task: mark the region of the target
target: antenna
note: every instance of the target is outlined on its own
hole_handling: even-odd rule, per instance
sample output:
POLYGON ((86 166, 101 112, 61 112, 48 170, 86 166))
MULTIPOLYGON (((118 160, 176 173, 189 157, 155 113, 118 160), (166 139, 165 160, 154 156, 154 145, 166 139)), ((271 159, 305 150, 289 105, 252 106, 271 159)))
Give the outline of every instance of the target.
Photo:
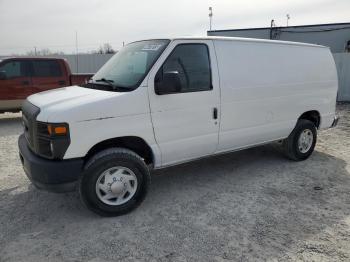
POLYGON ((212 18, 213 16, 212 7, 209 7, 209 14, 210 28, 210 32, 212 29, 212 18))
POLYGON ((290 15, 288 14, 286 15, 287 21, 287 28, 289 23, 290 17, 290 15))

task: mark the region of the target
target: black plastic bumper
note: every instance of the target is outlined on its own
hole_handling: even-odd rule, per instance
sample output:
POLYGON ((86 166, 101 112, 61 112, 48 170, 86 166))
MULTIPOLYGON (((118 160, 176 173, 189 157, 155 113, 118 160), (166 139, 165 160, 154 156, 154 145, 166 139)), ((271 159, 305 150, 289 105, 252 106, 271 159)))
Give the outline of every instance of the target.
POLYGON ((37 188, 42 189, 49 191, 56 192, 64 192, 73 191, 75 188, 80 175, 82 171, 83 163, 83 159, 78 158, 69 160, 51 160, 45 159, 34 154, 28 147, 27 142, 24 136, 25 135, 21 135, 18 141, 20 158, 25 172, 27 176, 31 181, 37 188))

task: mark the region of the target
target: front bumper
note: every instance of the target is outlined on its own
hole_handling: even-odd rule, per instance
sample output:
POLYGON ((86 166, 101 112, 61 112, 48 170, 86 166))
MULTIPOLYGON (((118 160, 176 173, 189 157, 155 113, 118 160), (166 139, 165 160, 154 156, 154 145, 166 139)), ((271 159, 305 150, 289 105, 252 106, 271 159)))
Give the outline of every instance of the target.
POLYGON ((19 138, 18 142, 19 148, 19 153, 22 164, 25 172, 27 176, 31 181, 37 188, 42 189, 49 191, 56 192, 64 192, 73 191, 76 187, 77 181, 79 178, 82 171, 83 165, 83 159, 80 158, 68 160, 51 160, 40 157, 34 154, 28 147, 27 142, 23 133, 19 138))

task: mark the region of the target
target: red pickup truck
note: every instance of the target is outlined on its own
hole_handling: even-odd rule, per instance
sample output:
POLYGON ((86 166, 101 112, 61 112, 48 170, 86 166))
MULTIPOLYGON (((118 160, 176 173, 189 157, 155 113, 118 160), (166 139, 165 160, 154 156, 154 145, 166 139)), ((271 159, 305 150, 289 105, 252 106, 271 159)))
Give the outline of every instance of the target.
POLYGON ((30 57, 22 58, 7 58, 0 61, 0 113, 5 112, 15 112, 20 110, 22 103, 29 95, 51 89, 68 86, 82 84, 88 81, 94 74, 71 74, 69 66, 65 59, 55 58, 36 58, 30 57))

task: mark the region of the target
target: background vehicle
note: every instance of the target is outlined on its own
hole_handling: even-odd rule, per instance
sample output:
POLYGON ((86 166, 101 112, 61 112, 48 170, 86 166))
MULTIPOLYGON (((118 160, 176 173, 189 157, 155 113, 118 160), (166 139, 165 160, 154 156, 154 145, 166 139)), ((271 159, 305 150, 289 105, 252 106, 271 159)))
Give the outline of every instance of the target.
POLYGON ((27 58, 8 58, 0 61, 0 113, 8 111, 12 112, 19 111, 22 103, 29 95, 47 90, 84 83, 91 78, 93 74, 71 74, 71 72, 68 64, 64 59, 52 58, 39 58, 29 57, 27 58))
POLYGON ((141 203, 145 196, 150 182, 149 167, 161 168, 212 155, 282 140, 285 154, 291 159, 298 161, 307 159, 314 150, 317 137, 317 129, 328 128, 336 125, 335 105, 338 85, 335 64, 329 48, 310 44, 239 38, 185 38, 139 41, 127 45, 103 66, 87 85, 69 87, 30 96, 23 106, 24 135, 19 138, 20 155, 26 174, 38 188, 59 191, 71 190, 78 185, 83 202, 93 211, 103 215, 118 215, 128 212, 141 203))

